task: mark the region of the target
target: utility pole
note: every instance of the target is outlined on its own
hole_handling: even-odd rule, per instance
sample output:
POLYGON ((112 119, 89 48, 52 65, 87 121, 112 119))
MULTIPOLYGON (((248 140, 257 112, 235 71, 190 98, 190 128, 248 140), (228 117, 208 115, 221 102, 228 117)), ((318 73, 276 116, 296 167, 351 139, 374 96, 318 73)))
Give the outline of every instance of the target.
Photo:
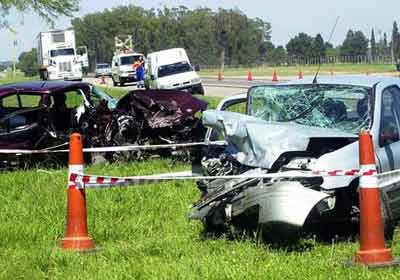
POLYGON ((9 29, 13 37, 12 41, 13 47, 12 52, 13 70, 13 77, 17 76, 16 75, 16 51, 18 43, 17 38, 17 33, 14 29, 10 28, 9 29))

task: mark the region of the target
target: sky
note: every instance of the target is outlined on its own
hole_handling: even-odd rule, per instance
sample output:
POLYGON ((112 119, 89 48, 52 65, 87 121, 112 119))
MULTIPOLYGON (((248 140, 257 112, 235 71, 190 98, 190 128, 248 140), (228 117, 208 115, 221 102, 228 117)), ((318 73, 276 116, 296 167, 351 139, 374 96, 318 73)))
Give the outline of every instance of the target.
MULTIPOLYGON (((348 29, 361 30, 369 38, 372 28, 376 29, 375 34, 377 41, 386 31, 389 39, 394 19, 400 24, 400 0, 336 0, 332 1, 316 0, 214 0, 184 0, 178 1, 162 0, 151 1, 142 0, 138 1, 120 0, 81 0, 80 9, 74 16, 79 17, 89 13, 100 11, 118 6, 131 4, 148 8, 156 8, 166 6, 170 7, 182 5, 192 8, 200 7, 208 7, 215 10, 221 7, 226 9, 233 8, 238 8, 248 16, 252 18, 258 17, 272 24, 272 42, 276 45, 286 45, 290 38, 302 31, 314 37, 319 32, 327 41, 337 17, 340 17, 331 42, 335 45, 340 44, 344 39, 348 29)), ((51 30, 49 26, 35 14, 28 12, 23 14, 12 11, 7 19, 16 30, 18 44, 16 52, 18 57, 19 52, 28 50, 35 46, 35 38, 39 32, 51 30)), ((0 29, 0 61, 11 60, 13 55, 13 36, 7 29, 0 29)), ((55 28, 65 28, 71 26, 71 18, 61 17, 55 21, 55 28)))

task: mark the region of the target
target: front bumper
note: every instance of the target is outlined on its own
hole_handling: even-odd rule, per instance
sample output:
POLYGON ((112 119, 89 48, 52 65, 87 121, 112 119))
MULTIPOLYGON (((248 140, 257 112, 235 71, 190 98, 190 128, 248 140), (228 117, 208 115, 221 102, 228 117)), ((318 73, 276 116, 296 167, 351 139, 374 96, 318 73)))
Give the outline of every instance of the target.
POLYGON ((72 80, 70 81, 77 80, 82 80, 82 73, 63 73, 55 74, 51 73, 50 75, 49 73, 49 80, 72 80))

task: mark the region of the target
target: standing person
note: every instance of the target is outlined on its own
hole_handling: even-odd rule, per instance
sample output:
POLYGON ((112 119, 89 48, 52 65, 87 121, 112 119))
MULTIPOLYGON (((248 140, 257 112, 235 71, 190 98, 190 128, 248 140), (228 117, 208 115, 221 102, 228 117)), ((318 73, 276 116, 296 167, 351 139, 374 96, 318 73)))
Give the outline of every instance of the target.
POLYGON ((144 86, 144 79, 145 73, 144 64, 144 60, 142 56, 140 56, 139 60, 135 62, 133 66, 136 72, 137 80, 138 81, 137 86, 139 88, 143 88, 144 86))

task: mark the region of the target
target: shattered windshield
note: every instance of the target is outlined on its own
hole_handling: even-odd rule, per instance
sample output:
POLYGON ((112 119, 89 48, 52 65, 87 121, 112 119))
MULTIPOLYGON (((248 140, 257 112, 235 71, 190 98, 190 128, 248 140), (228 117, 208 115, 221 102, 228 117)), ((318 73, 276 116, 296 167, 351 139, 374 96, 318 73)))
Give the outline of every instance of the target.
POLYGON ((323 85, 294 85, 262 86, 252 88, 249 94, 250 111, 250 115, 267 121, 286 122, 290 122, 309 126, 325 128, 335 128, 347 132, 357 134, 361 128, 367 127, 369 123, 368 104, 368 97, 370 92, 370 88, 360 86, 346 85, 323 85))
POLYGON ((91 101, 92 103, 95 107, 99 105, 102 99, 107 101, 107 105, 110 110, 112 110, 116 107, 117 103, 117 100, 110 96, 109 95, 98 88, 94 86, 92 86, 90 96, 91 94, 91 101))

